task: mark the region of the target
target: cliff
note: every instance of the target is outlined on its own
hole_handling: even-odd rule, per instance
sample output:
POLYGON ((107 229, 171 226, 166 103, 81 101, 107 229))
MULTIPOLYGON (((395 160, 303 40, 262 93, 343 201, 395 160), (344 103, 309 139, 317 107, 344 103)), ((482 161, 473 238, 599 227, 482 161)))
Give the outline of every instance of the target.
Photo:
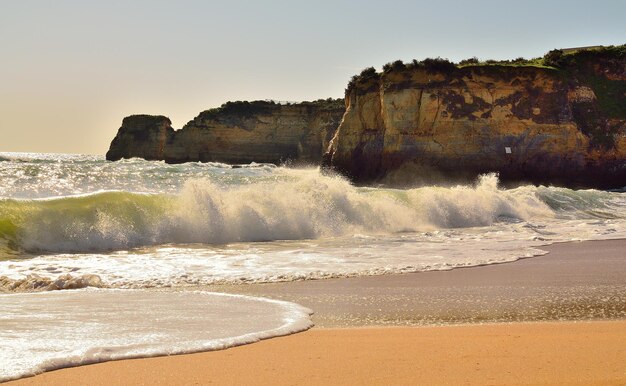
POLYGON ((527 182, 575 187, 620 188, 626 185, 626 47, 621 46, 579 51, 552 51, 543 58, 531 62, 520 60, 504 63, 478 63, 475 59, 458 66, 440 58, 405 64, 399 61, 386 65, 381 74, 370 68, 353 78, 346 91, 346 112, 324 158, 325 165, 346 175, 358 183, 379 181, 395 184, 469 181, 481 173, 498 172, 502 182, 527 182))
POLYGON ((228 102, 218 108, 202 112, 180 130, 173 130, 169 119, 162 116, 136 115, 125 118, 106 155, 106 160, 118 160, 124 158, 138 157, 150 160, 164 160, 169 163, 198 162, 251 163, 249 162, 280 163, 287 161, 319 164, 322 156, 337 128, 345 110, 344 100, 327 99, 318 101, 289 104, 281 104, 270 101, 238 102, 228 102))
POLYGON ((162 160, 164 156, 164 151, 166 143, 173 137, 174 131, 171 126, 171 122, 166 116, 137 115, 133 115, 123 119, 122 124, 116 136, 112 141, 109 150, 106 155, 106 160, 118 160, 122 158, 140 157, 149 160, 162 160))

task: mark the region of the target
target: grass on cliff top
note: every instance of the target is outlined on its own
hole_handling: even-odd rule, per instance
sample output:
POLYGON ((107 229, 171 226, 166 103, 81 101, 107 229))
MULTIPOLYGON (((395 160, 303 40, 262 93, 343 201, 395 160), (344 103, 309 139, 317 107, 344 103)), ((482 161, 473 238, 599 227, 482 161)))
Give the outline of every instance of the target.
POLYGON ((459 62, 456 66, 459 68, 467 67, 488 66, 522 67, 530 67, 550 69, 556 69, 555 67, 547 64, 544 60, 544 58, 538 57, 539 58, 526 59, 522 57, 512 60, 487 60, 481 61, 475 57, 474 58, 466 59, 459 62))
MULTIPOLYGON (((602 46, 586 48, 561 50, 557 49, 551 51, 542 57, 527 59, 521 57, 511 60, 480 60, 475 57, 463 60, 457 63, 452 62, 444 58, 427 58, 421 61, 413 60, 408 63, 398 60, 388 63, 383 66, 382 74, 417 69, 423 69, 434 72, 450 73, 460 68, 486 66, 531 67, 555 70, 562 70, 580 66, 592 59, 600 57, 608 57, 618 59, 626 58, 626 45, 618 46, 602 46)), ((367 67, 360 74, 353 76, 348 85, 349 90, 357 83, 379 78, 381 74, 372 67, 367 67)))
MULTIPOLYGON (((361 73, 352 77, 345 90, 347 95, 358 84, 364 85, 376 81, 384 74, 395 72, 399 73, 416 69, 422 69, 431 72, 450 74, 458 69, 468 67, 516 67, 521 68, 526 67, 547 69, 566 75, 575 72, 585 72, 584 68, 590 61, 600 58, 623 60, 626 56, 626 45, 617 46, 603 46, 561 50, 557 48, 538 58, 526 59, 521 57, 511 60, 480 60, 475 57, 463 60, 458 63, 454 63, 444 58, 427 58, 421 61, 413 60, 408 63, 398 60, 385 64, 381 73, 377 72, 374 67, 365 68, 361 73)), ((611 106, 610 110, 624 110, 619 106, 611 106)))
POLYGON ((272 109, 282 105, 293 106, 303 105, 306 106, 312 106, 320 108, 342 108, 344 105, 344 99, 338 98, 329 98, 325 99, 319 99, 314 101, 294 102, 282 102, 271 100, 242 101, 226 102, 219 107, 206 110, 200 113, 196 119, 203 120, 209 120, 217 118, 219 116, 234 115, 242 117, 251 117, 257 115, 270 113, 272 109))
POLYGON ((626 43, 625 45, 613 46, 603 46, 588 48, 563 50, 557 49, 548 52, 543 58, 544 64, 557 68, 563 69, 570 68, 577 68, 592 60, 600 58, 625 59, 626 57, 626 43))
POLYGON ((253 102, 243 101, 226 102, 219 107, 206 110, 200 113, 196 119, 205 120, 213 119, 221 115, 228 115, 235 114, 243 116, 251 116, 255 114, 264 113, 277 104, 275 101, 264 101, 258 100, 253 102))

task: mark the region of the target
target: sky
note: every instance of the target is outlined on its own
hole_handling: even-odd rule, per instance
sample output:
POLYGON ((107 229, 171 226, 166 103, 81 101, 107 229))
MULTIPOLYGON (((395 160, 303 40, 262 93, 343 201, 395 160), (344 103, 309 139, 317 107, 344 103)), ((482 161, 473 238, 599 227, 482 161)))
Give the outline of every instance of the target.
POLYGON ((299 101, 341 96, 351 76, 370 66, 380 69, 386 62, 441 57, 455 61, 475 56, 481 59, 537 58, 553 48, 626 44, 626 1, 530 0, 416 1, 326 1, 260 1, 62 0, 0 0, 0 151, 104 154, 125 116, 133 114, 156 114, 169 116, 177 130, 205 109, 219 106, 226 101, 269 99, 284 101, 299 101))

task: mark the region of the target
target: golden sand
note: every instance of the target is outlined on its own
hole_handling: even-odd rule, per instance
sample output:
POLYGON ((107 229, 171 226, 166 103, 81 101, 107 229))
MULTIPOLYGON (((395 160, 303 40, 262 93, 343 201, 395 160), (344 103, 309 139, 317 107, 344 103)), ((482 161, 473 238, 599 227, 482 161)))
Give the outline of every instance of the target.
POLYGON ((315 310, 314 321, 323 327, 298 334, 216 352, 112 362, 55 371, 7 384, 50 385, 202 385, 210 384, 305 385, 385 385, 389 384, 424 385, 499 385, 506 384, 559 385, 626 385, 626 240, 556 244, 546 248, 549 255, 506 264, 416 274, 243 286, 225 286, 220 290, 290 300, 315 310), (369 324, 476 321, 474 320, 508 320, 516 323, 474 324, 438 327, 362 327, 369 324), (607 318, 615 320, 583 322, 546 322, 540 320, 607 318), (526 319, 540 322, 525 323, 526 319))
POLYGON ((9 383, 8 385, 220 385, 238 384, 275 385, 389 385, 443 384, 458 385, 472 384, 618 385, 626 385, 626 321, 523 323, 434 327, 389 328, 314 329, 307 332, 220 351, 178 356, 118 361, 55 371, 9 383))

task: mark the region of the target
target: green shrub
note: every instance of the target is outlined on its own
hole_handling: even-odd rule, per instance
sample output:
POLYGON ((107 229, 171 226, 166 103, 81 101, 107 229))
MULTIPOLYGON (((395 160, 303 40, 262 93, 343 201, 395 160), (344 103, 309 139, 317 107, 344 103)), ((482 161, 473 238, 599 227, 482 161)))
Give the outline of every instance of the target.
POLYGON ((545 54, 543 58, 543 61, 545 65, 555 67, 560 67, 565 63, 564 58, 564 53, 562 50, 558 49, 554 49, 545 54))
POLYGON ((363 69, 359 75, 359 76, 362 80, 374 78, 378 76, 378 74, 375 68, 373 67, 368 67, 364 69, 363 69))
POLYGON ((424 59, 421 63, 428 71, 438 72, 449 73, 453 72, 457 68, 455 64, 446 59, 439 57, 435 58, 428 58, 424 59))
POLYGON ((474 57, 462 60, 458 64, 462 66, 469 65, 479 64, 480 62, 478 58, 474 56, 474 57))

